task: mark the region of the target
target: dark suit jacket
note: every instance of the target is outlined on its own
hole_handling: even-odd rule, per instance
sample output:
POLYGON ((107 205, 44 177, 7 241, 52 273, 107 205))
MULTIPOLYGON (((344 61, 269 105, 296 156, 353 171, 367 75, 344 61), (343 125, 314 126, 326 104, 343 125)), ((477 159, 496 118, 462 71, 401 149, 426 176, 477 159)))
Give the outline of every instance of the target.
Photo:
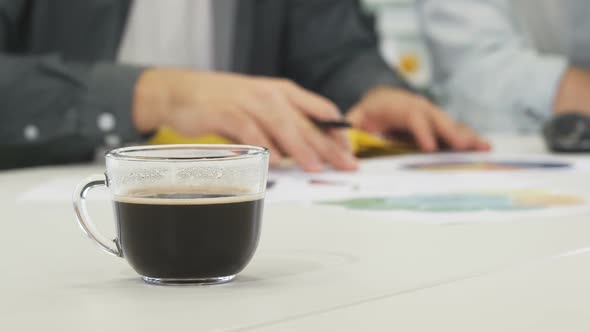
MULTIPOLYGON (((91 158, 96 147, 103 145, 106 135, 116 135, 126 142, 140 140, 131 120, 131 112, 134 84, 144 68, 115 64, 115 60, 129 10, 130 0, 0 0, 0 168, 83 161, 91 158), (105 133, 98 124, 100 116, 106 113, 114 115, 116 126, 105 133)), ((307 88, 330 98, 345 111, 371 87, 381 84, 406 86, 402 79, 386 65, 377 50, 377 39, 371 25, 371 19, 363 15, 356 0, 239 0, 236 12, 235 20, 233 71, 248 74, 287 77, 307 88)))

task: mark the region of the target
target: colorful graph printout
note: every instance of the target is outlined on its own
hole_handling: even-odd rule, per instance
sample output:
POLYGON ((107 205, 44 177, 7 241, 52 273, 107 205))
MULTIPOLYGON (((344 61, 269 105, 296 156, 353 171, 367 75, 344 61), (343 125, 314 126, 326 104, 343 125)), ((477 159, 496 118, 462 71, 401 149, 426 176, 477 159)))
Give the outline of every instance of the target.
POLYGON ((557 207, 576 206, 585 204, 585 200, 579 197, 571 195, 554 194, 542 191, 518 191, 502 193, 460 193, 438 194, 417 194, 405 196, 389 197, 367 197, 323 202, 319 204, 339 206, 354 210, 377 211, 392 211, 439 212, 467 212, 490 211, 515 211, 536 210, 557 207))

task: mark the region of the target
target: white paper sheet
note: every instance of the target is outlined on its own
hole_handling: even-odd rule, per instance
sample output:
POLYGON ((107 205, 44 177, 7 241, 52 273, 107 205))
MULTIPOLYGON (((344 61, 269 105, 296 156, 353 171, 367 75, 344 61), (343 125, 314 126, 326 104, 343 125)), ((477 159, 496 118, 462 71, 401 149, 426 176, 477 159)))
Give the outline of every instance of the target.
MULTIPOLYGON (((465 154, 441 154, 383 158, 363 161, 359 171, 354 173, 331 171, 315 174, 307 174, 296 168, 270 171, 269 179, 274 185, 267 191, 266 200, 268 204, 286 203, 307 205, 314 204, 327 209, 342 210, 361 215, 376 215, 391 220, 434 223, 442 223, 525 220, 590 212, 588 187, 579 184, 565 185, 563 181, 569 175, 590 170, 588 158, 567 158, 548 155, 526 156, 469 153, 465 154), (513 160, 529 162, 569 162, 572 166, 559 169, 508 170, 488 170, 446 171, 412 170, 404 167, 409 164, 436 162, 449 160, 469 160, 480 162, 503 160, 513 160), (470 200, 481 196, 484 203, 487 195, 497 195, 490 200, 511 200, 524 192, 530 192, 526 199, 549 200, 548 205, 542 208, 533 208, 526 210, 500 210, 496 205, 488 209, 469 209, 470 200), (409 205, 380 210, 374 208, 351 208, 341 201, 360 198, 374 198, 384 200, 394 200, 409 205), (568 205, 550 205, 564 198, 578 198, 580 203, 568 205), (444 206, 449 201, 448 211, 429 211, 444 206), (426 206, 418 206, 422 201, 426 206), (326 205, 327 201, 335 204, 326 205), (470 196, 461 201, 465 195, 470 196)), ((49 180, 21 194, 18 199, 31 202, 68 202, 80 178, 61 177, 49 180)), ((108 190, 97 191, 91 194, 91 200, 109 200, 108 190)), ((475 204, 480 204, 476 199, 475 204)))
POLYGON ((565 181, 569 176, 590 170, 587 157, 566 157, 547 155, 524 156, 496 154, 467 153, 463 154, 441 154, 382 158, 364 161, 357 173, 350 173, 330 171, 317 174, 308 174, 295 170, 284 170, 272 173, 277 182, 267 195, 271 202, 289 202, 293 204, 315 204, 328 209, 343 210, 361 216, 379 216, 389 220, 434 223, 462 223, 516 221, 560 217, 590 213, 590 194, 586 186, 565 181), (435 163, 452 161, 482 163, 469 170, 418 170, 405 167, 417 163, 435 163), (393 208, 358 207, 366 203, 362 198, 371 198, 381 202, 393 201, 393 208), (550 165, 537 167, 527 168, 526 163, 537 163, 550 165), (355 207, 347 206, 346 200, 354 200, 355 207), (569 165, 557 168, 560 163, 569 165), (521 170, 519 163, 526 164, 521 170), (510 163, 517 163, 515 168, 510 163), (501 163, 508 163, 508 167, 501 163))
POLYGON ((525 163, 554 164, 569 164, 571 167, 561 167, 517 168, 512 170, 506 169, 494 169, 492 166, 487 168, 474 166, 471 170, 457 169, 442 170, 434 171, 433 173, 460 173, 470 172, 482 174, 503 173, 562 172, 573 171, 590 171, 590 158, 584 155, 562 155, 540 154, 515 154, 493 153, 439 153, 435 154, 407 155, 396 157, 379 158, 368 160, 362 163, 360 171, 364 173, 379 174, 388 174, 392 171, 403 171, 415 173, 428 173, 428 170, 414 170, 406 168, 411 165, 420 164, 426 165, 434 163, 449 162, 460 162, 480 164, 525 163))

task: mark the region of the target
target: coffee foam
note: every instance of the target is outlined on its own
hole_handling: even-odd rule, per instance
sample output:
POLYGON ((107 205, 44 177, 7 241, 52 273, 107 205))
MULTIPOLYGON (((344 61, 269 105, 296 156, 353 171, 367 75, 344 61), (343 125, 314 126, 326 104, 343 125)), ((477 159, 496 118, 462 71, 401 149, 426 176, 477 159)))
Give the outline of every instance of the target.
POLYGON ((194 205, 221 204, 236 203, 253 201, 262 199, 266 196, 264 192, 254 194, 248 193, 244 190, 233 188, 229 189, 223 188, 216 188, 215 190, 207 189, 200 189, 192 188, 189 190, 186 188, 181 189, 175 188, 151 188, 129 192, 123 195, 114 195, 113 198, 116 202, 139 204, 166 205, 194 205), (154 195, 169 195, 221 195, 219 197, 174 198, 154 197, 154 195))

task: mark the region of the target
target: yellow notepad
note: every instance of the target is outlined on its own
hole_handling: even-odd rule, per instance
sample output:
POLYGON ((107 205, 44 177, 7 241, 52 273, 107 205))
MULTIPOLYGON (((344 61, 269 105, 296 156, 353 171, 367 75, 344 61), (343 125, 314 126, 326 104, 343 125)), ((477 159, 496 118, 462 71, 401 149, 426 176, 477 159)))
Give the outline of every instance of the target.
MULTIPOLYGON (((357 129, 352 129, 348 132, 354 154, 360 157, 368 157, 414 153, 418 151, 415 146, 409 144, 390 141, 357 129)), ((168 128, 161 128, 149 142, 151 144, 229 144, 233 142, 217 135, 208 135, 197 138, 188 138, 180 135, 168 128)))

